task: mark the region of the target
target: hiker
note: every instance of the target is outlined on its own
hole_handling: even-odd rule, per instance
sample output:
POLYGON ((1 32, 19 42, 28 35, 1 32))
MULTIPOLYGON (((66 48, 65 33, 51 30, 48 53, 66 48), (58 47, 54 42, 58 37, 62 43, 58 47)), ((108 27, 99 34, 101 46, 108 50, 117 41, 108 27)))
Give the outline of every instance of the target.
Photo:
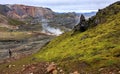
POLYGON ((10 49, 8 50, 9 58, 12 56, 12 51, 10 49))

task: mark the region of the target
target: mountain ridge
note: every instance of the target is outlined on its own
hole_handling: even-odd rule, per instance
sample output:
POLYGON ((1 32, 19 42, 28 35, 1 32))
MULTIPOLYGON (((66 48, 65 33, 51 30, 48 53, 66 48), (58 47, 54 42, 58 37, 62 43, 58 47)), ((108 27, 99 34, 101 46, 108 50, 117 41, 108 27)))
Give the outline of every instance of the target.
MULTIPOLYGON (((25 22, 25 23, 30 25, 27 26, 24 27, 27 28, 27 29, 33 26, 30 26, 32 25, 39 26, 40 30, 41 28, 41 24, 43 19, 51 21, 48 23, 48 25, 53 27, 55 28, 59 28, 63 30, 64 31, 66 31, 73 28, 74 25, 78 19, 78 15, 75 14, 77 13, 68 13, 58 14, 53 11, 52 10, 48 8, 39 7, 31 6, 21 5, 15 4, 17 5, 0 5, 0 13, 4 13, 3 15, 10 18, 19 20, 25 22)), ((37 28, 38 28, 38 27, 34 27, 37 28)))

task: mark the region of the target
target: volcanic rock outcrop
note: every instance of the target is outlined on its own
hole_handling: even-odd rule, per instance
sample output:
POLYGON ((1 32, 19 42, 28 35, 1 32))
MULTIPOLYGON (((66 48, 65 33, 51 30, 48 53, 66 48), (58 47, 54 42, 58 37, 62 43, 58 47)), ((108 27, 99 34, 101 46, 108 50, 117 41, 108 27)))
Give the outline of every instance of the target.
POLYGON ((80 22, 74 27, 74 31, 79 31, 83 32, 87 29, 88 25, 87 21, 82 13, 80 17, 80 22))

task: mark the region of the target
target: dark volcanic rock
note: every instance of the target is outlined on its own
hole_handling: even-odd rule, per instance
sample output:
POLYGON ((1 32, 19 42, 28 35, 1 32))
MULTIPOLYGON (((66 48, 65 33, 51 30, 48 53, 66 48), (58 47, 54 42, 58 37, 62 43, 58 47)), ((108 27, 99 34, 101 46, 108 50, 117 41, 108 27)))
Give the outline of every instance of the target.
POLYGON ((99 9, 97 13, 96 12, 96 16, 94 16, 91 18, 89 18, 88 23, 89 23, 91 27, 93 27, 99 24, 101 24, 107 21, 108 17, 112 15, 114 15, 120 12, 120 1, 118 1, 114 3, 107 7, 103 9, 99 9))
POLYGON ((83 32, 87 29, 88 25, 87 21, 85 19, 84 15, 82 13, 80 17, 80 22, 74 27, 74 31, 79 31, 83 32))

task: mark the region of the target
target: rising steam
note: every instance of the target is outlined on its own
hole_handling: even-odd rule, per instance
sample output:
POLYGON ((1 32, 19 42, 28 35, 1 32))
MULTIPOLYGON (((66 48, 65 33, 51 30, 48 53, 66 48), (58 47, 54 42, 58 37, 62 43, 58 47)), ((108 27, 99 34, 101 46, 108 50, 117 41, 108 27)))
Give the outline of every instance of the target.
POLYGON ((63 33, 59 28, 54 28, 49 26, 48 23, 45 22, 43 23, 42 24, 43 31, 42 32, 52 35, 54 35, 58 36, 63 33))

